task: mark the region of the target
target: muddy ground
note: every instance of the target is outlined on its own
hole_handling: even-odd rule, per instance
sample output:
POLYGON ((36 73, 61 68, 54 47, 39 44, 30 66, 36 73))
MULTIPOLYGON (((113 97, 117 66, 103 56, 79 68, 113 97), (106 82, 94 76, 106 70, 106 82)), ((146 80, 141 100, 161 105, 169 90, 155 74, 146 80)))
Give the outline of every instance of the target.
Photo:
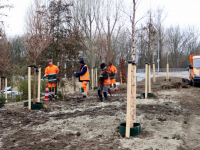
MULTIPOLYGON (((109 97, 111 103, 97 103, 97 91, 89 91, 89 97, 85 102, 80 102, 81 94, 77 92, 69 94, 69 98, 64 101, 58 100, 45 102, 49 109, 37 111, 24 110, 22 102, 6 104, 3 108, 3 113, 0 113, 0 149, 3 150, 84 150, 134 150, 190 150, 200 150, 200 144, 200 87, 191 87, 181 83, 181 78, 171 78, 173 82, 167 83, 161 78, 157 78, 157 82, 152 84, 152 90, 157 93, 157 98, 143 99, 137 99, 137 122, 141 123, 143 132, 136 137, 128 139, 121 139, 117 129, 120 123, 125 122, 126 114, 126 85, 119 86, 119 91, 115 92, 112 97, 109 97)), ((137 94, 144 93, 144 81, 142 81, 137 84, 137 94)))

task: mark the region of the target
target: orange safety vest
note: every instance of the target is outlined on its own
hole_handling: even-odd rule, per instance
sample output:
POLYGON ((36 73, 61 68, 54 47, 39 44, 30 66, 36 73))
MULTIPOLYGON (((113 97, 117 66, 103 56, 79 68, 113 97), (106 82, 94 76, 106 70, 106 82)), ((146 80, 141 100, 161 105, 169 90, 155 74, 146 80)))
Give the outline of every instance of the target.
MULTIPOLYGON (((103 85, 109 85, 110 83, 110 78, 106 79, 104 79, 104 81, 103 85)), ((104 71, 100 72, 103 73, 103 72, 104 71)))
POLYGON ((57 79, 56 75, 59 71, 58 67, 54 65, 50 65, 52 66, 48 66, 45 70, 45 76, 48 75, 48 81, 49 83, 53 83, 53 82, 57 81, 57 79))
POLYGON ((117 70, 115 66, 112 65, 108 67, 108 72, 110 73, 115 72, 113 73, 117 74, 117 70))
POLYGON ((87 65, 84 65, 81 70, 82 73, 83 68, 86 67, 87 67, 87 72, 83 75, 80 76, 80 81, 86 81, 84 80, 90 81, 90 77, 87 65))

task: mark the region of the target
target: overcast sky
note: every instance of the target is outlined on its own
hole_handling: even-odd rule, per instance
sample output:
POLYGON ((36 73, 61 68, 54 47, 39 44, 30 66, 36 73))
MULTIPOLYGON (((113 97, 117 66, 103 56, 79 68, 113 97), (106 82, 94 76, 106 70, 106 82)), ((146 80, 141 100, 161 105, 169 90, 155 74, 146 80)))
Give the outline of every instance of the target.
MULTIPOLYGON (((167 26, 174 25, 172 26, 179 25, 184 28, 184 27, 191 26, 199 27, 200 25, 200 20, 199 22, 200 14, 200 8, 199 10, 200 4, 200 0, 142 0, 140 4, 137 12, 136 17, 139 18, 149 9, 151 8, 154 10, 159 6, 164 7, 165 12, 167 13, 167 17, 165 20, 164 25, 167 26)), ((13 4, 14 8, 7 12, 8 16, 7 18, 3 18, 6 24, 6 33, 10 36, 21 35, 23 34, 24 22, 24 17, 26 14, 26 10, 32 0, 9 0, 9 3, 13 4)), ((131 5, 132 0, 124 0, 126 4, 130 11, 132 9, 130 3, 131 5)))

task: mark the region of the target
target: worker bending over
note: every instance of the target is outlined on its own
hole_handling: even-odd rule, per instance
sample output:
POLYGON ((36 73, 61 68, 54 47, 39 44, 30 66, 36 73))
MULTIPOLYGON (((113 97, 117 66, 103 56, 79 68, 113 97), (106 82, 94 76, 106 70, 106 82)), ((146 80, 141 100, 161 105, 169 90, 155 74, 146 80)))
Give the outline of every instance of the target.
POLYGON ((117 90, 118 90, 116 83, 116 78, 117 70, 115 66, 110 62, 108 68, 109 75, 110 79, 110 86, 111 90, 114 85, 114 89, 117 90))
POLYGON ((44 80, 47 76, 48 77, 48 81, 49 95, 49 99, 52 100, 52 98, 56 98, 55 95, 55 90, 57 82, 57 76, 56 76, 59 71, 58 67, 54 65, 53 64, 52 60, 49 60, 49 65, 45 70, 45 75, 43 77, 44 80))
POLYGON ((105 63, 103 63, 100 65, 101 71, 100 79, 99 80, 103 82, 101 83, 100 84, 98 88, 98 94, 99 98, 98 102, 102 102, 103 101, 102 92, 102 90, 104 95, 105 101, 103 102, 108 102, 108 86, 110 83, 109 75, 107 67, 106 68, 105 63))
POLYGON ((80 61, 80 63, 79 61, 81 67, 79 72, 74 72, 74 75, 77 77, 79 77, 79 81, 82 82, 81 91, 82 91, 83 99, 81 100, 85 100, 87 96, 87 86, 90 80, 89 70, 86 64, 82 58, 80 61))

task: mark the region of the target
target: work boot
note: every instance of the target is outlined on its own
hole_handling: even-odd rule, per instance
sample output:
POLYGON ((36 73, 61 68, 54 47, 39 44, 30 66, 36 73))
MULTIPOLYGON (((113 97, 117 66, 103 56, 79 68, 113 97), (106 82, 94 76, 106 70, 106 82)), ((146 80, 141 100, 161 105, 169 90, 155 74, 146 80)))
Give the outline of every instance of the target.
POLYGON ((98 90, 98 94, 99 98, 97 101, 98 102, 102 102, 103 100, 102 93, 101 95, 101 90, 98 90))
POLYGON ((101 98, 100 96, 99 99, 98 98, 97 102, 103 102, 103 98, 101 94, 101 98))
POLYGON ((51 102, 52 99, 52 95, 49 95, 49 99, 51 102))
POLYGON ((118 90, 117 86, 116 85, 115 83, 114 85, 114 90, 118 90))
POLYGON ((107 92, 104 92, 104 96, 105 100, 104 102, 106 103, 110 101, 108 101, 108 96, 107 92))
POLYGON ((85 94, 81 100, 82 101, 86 100, 86 97, 85 94))
POLYGON ((52 94, 51 96, 53 97, 51 98, 56 100, 57 99, 57 95, 52 94))

